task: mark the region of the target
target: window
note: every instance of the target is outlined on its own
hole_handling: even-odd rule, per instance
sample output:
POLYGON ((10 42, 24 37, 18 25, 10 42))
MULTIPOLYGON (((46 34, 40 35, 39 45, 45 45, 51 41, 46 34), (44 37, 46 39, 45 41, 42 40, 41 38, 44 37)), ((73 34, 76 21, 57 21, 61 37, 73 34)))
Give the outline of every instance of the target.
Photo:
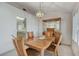
POLYGON ((79 19, 78 16, 79 18, 78 13, 74 16, 73 17, 73 39, 79 46, 79 19))

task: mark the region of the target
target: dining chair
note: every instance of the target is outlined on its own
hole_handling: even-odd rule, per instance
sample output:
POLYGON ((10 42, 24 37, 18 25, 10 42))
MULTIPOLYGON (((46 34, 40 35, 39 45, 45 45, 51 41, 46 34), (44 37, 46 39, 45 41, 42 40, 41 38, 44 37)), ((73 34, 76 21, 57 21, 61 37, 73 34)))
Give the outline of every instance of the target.
POLYGON ((47 31, 54 31, 54 28, 47 28, 47 31))
POLYGON ((18 37, 13 39, 13 43, 16 49, 18 55, 21 56, 37 56, 41 54, 36 50, 31 48, 28 48, 28 47, 24 45, 24 39, 22 37, 18 37))
POLYGON ((46 32, 45 33, 45 37, 48 38, 53 37, 53 32, 48 31, 46 32))
POLYGON ((54 31, 55 42, 54 42, 56 45, 61 35, 61 32, 57 31, 54 31))
POLYGON ((52 37, 54 33, 54 29, 56 28, 47 28, 47 32, 51 32, 50 33, 52 37))
POLYGON ((45 36, 46 38, 50 38, 51 37, 51 33, 49 32, 45 32, 45 36))
POLYGON ((44 35, 45 35, 45 31, 41 33, 43 34, 44 35))
POLYGON ((59 48, 62 38, 62 34, 60 34, 60 37, 54 40, 56 41, 52 43, 47 49, 48 51, 53 52, 54 52, 54 54, 58 56, 58 52, 59 48))
POLYGON ((28 36, 28 41, 29 41, 33 40, 34 36, 33 32, 27 32, 28 36))

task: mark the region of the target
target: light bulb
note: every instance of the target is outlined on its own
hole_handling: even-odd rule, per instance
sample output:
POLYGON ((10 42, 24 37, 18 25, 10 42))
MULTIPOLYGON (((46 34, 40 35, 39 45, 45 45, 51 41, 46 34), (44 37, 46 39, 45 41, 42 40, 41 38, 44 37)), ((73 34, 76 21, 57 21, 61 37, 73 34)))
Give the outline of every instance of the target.
POLYGON ((37 17, 43 17, 44 15, 44 13, 40 11, 39 10, 36 14, 37 17))

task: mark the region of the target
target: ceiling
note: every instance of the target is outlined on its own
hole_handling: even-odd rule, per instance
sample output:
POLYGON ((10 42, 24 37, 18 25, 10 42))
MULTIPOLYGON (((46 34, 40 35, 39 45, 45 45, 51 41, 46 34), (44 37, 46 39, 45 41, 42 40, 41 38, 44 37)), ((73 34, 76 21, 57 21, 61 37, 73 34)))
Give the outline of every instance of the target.
MULTIPOLYGON (((41 10, 46 14, 50 14, 52 12, 61 12, 72 13, 73 10, 77 4, 77 2, 41 2, 41 10)), ((40 2, 9 2, 9 4, 11 4, 17 7, 22 9, 23 8, 24 8, 29 12, 35 15, 35 13, 39 10, 40 4, 40 2)))

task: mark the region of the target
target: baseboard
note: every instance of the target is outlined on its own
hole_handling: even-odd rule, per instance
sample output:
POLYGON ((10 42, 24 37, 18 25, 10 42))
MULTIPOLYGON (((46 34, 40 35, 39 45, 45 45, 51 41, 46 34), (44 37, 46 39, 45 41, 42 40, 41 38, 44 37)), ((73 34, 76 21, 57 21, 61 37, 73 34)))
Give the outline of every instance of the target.
POLYGON ((1 56, 3 56, 9 52, 14 51, 12 50, 16 50, 14 48, 1 54, 0 55, 1 56))
POLYGON ((71 44, 62 43, 59 45, 71 46, 71 44))
POLYGON ((79 56, 79 52, 78 54, 79 50, 79 47, 77 43, 73 40, 72 41, 72 49, 75 56, 79 56))

